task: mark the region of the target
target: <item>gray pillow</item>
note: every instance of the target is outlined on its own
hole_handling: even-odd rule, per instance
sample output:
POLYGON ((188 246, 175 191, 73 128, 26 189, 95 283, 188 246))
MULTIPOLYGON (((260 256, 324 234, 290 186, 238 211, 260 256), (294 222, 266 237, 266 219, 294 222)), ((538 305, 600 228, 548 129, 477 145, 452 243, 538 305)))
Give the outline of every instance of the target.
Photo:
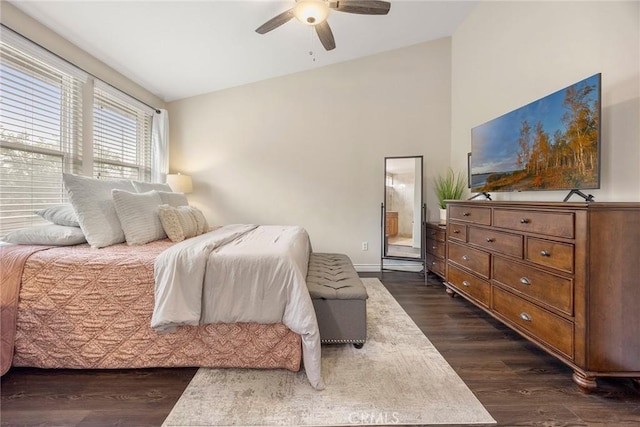
POLYGON ((75 227, 80 227, 77 216, 71 204, 66 204, 64 205, 56 206, 36 211, 35 213, 43 218, 48 221, 58 225, 68 226, 75 227))
POLYGON ((9 243, 27 245, 44 245, 63 246, 81 244, 87 241, 80 228, 71 226, 65 226, 54 224, 51 225, 37 226, 11 232, 4 236, 3 241, 9 243))
POLYGON ((171 192, 158 191, 159 194, 162 200, 162 204, 166 204, 173 207, 185 206, 189 205, 187 197, 183 193, 171 192))
POLYGON ((167 237, 159 217, 158 208, 162 201, 157 191, 151 191, 143 193, 133 193, 116 189, 112 189, 112 195, 118 217, 126 238, 127 245, 141 245, 153 241, 163 239, 167 237))
POLYGON ((63 174, 63 182, 68 192, 70 201, 77 215, 80 226, 87 240, 92 247, 99 248, 108 246, 125 241, 125 236, 116 212, 111 192, 112 188, 135 192, 134 188, 130 180, 101 180, 70 174, 63 174))
POLYGON ((153 190, 169 192, 173 192, 171 188, 168 184, 164 183, 157 183, 143 182, 131 180, 132 184, 138 193, 143 193, 148 192, 153 190))

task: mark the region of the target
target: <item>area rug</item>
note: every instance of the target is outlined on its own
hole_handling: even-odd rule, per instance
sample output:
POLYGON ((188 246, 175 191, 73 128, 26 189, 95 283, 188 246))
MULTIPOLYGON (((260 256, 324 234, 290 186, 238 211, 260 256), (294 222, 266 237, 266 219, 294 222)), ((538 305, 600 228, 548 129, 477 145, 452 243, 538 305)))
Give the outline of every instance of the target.
POLYGON ((321 426, 380 425, 495 424, 494 420, 469 389, 378 279, 363 279, 369 295, 367 303, 368 338, 363 348, 359 350, 350 345, 327 345, 322 348, 322 366, 326 389, 322 391, 312 390, 303 371, 296 373, 282 370, 200 369, 196 374, 165 421, 164 426, 321 426))

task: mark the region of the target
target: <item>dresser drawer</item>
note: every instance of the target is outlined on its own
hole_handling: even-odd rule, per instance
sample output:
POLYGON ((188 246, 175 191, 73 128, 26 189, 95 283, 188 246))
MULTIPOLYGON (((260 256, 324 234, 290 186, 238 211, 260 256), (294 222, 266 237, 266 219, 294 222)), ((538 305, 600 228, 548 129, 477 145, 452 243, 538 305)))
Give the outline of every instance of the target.
POLYGON ((489 279, 490 268, 490 254, 486 252, 463 245, 451 242, 449 242, 449 248, 448 259, 453 262, 468 269, 485 278, 489 279))
POLYGON ((573 360, 573 323, 549 312, 512 294, 497 287, 492 287, 493 291, 492 306, 493 310, 510 323, 527 332, 573 360))
POLYGON ((490 307, 490 301, 491 287, 488 281, 480 279, 473 275, 455 267, 450 265, 447 277, 447 281, 462 293, 466 294, 484 306, 488 308, 490 307))
POLYGON ((545 272, 541 270, 531 267, 498 256, 494 256, 492 265, 493 271, 492 277, 494 281, 502 285, 524 294, 540 302, 556 309, 571 316, 573 315, 573 280, 545 272))
POLYGON ((440 276, 443 277, 445 276, 445 263, 444 259, 440 259, 433 256, 434 255, 427 254, 426 259, 426 269, 440 276))
POLYGON ((497 252, 515 257, 522 258, 523 256, 523 239, 522 235, 515 234, 498 231, 492 229, 476 228, 478 227, 469 226, 467 230, 468 238, 468 242, 482 247, 493 252, 497 252))
POLYGON ((451 222, 447 224, 447 237, 450 239, 459 241, 466 242, 467 236, 467 226, 462 224, 452 223, 451 222))
POLYGON ((555 268, 566 272, 573 273, 574 269, 574 245, 568 244, 541 239, 533 238, 528 237, 526 240, 525 258, 534 263, 547 267, 555 268))
POLYGON ((445 247, 446 243, 443 241, 439 241, 431 239, 427 239, 426 242, 426 248, 425 248, 427 252, 434 255, 438 257, 444 258, 445 254, 445 247))
POLYGON ((438 241, 445 241, 445 230, 437 228, 429 228, 428 226, 426 233, 426 238, 428 239, 432 239, 438 241))
POLYGON ((574 213, 570 212, 549 212, 501 209, 495 209, 493 213, 493 225, 497 227, 529 232, 564 238, 574 238, 574 213))
POLYGON ((468 222, 485 225, 491 225, 491 209, 487 208, 466 206, 456 206, 449 206, 449 220, 455 220, 468 222))

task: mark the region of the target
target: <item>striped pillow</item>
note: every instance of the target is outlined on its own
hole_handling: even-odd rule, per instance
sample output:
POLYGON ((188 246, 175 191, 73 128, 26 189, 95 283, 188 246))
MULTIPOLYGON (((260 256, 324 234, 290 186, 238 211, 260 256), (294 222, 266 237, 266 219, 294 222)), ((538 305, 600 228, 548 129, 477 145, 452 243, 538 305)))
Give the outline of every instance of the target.
POLYGON ((163 239, 167 237, 159 217, 159 206, 163 202, 156 191, 151 191, 144 193, 134 193, 126 191, 114 189, 112 195, 118 217, 125 235, 126 241, 128 245, 141 245, 153 241, 163 239))

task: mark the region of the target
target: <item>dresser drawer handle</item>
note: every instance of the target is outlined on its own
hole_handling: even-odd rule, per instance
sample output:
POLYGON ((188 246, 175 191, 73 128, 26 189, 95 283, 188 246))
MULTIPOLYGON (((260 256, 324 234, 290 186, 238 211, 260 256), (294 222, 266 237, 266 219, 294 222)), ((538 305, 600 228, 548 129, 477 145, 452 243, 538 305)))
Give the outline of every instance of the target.
POLYGON ((550 257, 550 252, 546 250, 542 250, 540 253, 541 256, 546 257, 550 257))
POLYGON ((463 282, 462 280, 462 285, 466 286, 464 287, 469 287, 471 285, 470 282, 469 282, 465 280, 463 282))
POLYGON ((471 213, 469 212, 463 212, 462 216, 463 215, 465 217, 467 217, 471 215, 471 213))
POLYGON ((430 264, 433 266, 437 265, 436 264, 436 262, 434 261, 430 264))
POLYGON ((460 230, 456 229, 452 232, 455 234, 459 234, 460 232, 460 230))
POLYGON ((433 245, 435 246, 432 246, 432 249, 435 250, 437 249, 437 246, 433 245))
POLYGON ((520 221, 520 223, 525 224, 527 224, 531 221, 527 218, 521 218, 520 221))
POLYGON ((471 260, 470 259, 470 257, 466 255, 463 255, 462 258, 462 260, 467 261, 471 260))
POLYGON ((486 240, 488 243, 492 243, 496 241, 495 240, 494 238, 487 237, 489 238, 486 238, 486 240))
POLYGON ((522 320, 530 322, 532 320, 530 315, 524 312, 523 311, 520 315, 520 317, 522 320))
POLYGON ((521 284, 526 285, 531 285, 531 284, 530 280, 526 277, 521 277, 519 281, 520 281, 521 284))

